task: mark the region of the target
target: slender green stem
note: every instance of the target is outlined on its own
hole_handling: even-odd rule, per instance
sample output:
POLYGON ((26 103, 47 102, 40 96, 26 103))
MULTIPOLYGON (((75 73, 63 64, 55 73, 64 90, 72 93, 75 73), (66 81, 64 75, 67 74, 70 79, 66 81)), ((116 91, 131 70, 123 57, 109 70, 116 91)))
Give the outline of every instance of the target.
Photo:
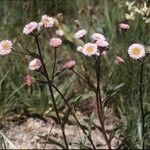
POLYGON ((144 130, 145 122, 144 117, 144 113, 143 98, 143 77, 144 65, 144 61, 142 61, 140 73, 140 84, 139 88, 140 96, 140 103, 141 115, 142 129, 142 149, 144 149, 144 130))
POLYGON ((65 103, 69 109, 71 113, 75 119, 78 125, 79 125, 83 132, 87 137, 89 141, 93 147, 93 149, 97 149, 96 148, 91 138, 86 132, 83 127, 80 123, 74 112, 68 102, 64 96, 60 91, 55 85, 52 85, 54 88, 60 95, 63 99, 65 103))
POLYGON ((53 91, 51 84, 51 83, 47 70, 42 56, 40 47, 38 39, 38 36, 35 36, 35 39, 37 46, 40 58, 43 68, 43 73, 44 71, 43 75, 46 77, 48 84, 49 90, 51 95, 54 108, 55 112, 61 128, 63 137, 66 147, 66 149, 69 149, 65 133, 64 129, 64 125, 63 125, 60 117, 59 112, 57 108, 57 107, 54 96, 53 91))

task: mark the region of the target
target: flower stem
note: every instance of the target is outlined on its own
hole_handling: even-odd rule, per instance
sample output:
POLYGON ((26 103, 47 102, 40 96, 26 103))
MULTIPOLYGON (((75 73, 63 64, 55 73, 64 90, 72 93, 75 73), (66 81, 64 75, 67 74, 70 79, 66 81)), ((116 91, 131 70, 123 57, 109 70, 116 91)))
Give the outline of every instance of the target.
POLYGON ((54 62, 52 75, 52 80, 53 82, 55 72, 56 66, 57 53, 57 49, 55 47, 54 50, 55 51, 54 54, 54 62))
POLYGON ((144 117, 144 113, 143 98, 143 78, 144 64, 144 60, 143 60, 141 65, 140 76, 140 82, 139 80, 140 84, 139 88, 140 96, 140 102, 141 116, 142 128, 142 132, 141 130, 142 134, 142 149, 144 149, 144 130, 145 122, 144 117))
POLYGON ((52 98, 52 101, 56 115, 60 125, 62 132, 63 137, 66 147, 66 149, 69 149, 65 133, 64 129, 64 125, 62 123, 59 113, 55 100, 52 87, 50 79, 45 65, 41 52, 40 45, 39 46, 38 36, 35 36, 35 39, 37 46, 40 58, 43 68, 43 74, 46 78, 48 83, 49 90, 52 98))
POLYGON ((106 133, 104 122, 103 109, 102 103, 101 92, 100 85, 101 69, 101 54, 96 60, 95 58, 95 63, 96 69, 95 67, 96 71, 97 84, 96 97, 96 103, 98 116, 100 124, 102 129, 102 133, 103 135, 108 148, 109 149, 111 150, 111 145, 106 133))
POLYGON ((86 132, 83 127, 80 123, 74 112, 68 102, 64 96, 55 85, 52 85, 54 88, 60 95, 63 99, 65 103, 69 109, 71 113, 75 119, 78 125, 79 125, 83 132, 87 137, 93 147, 93 149, 97 149, 96 148, 91 138, 86 132))
MULTIPOLYGON (((122 30, 120 30, 122 42, 123 47, 125 52, 127 51, 126 48, 126 43, 123 36, 122 30)), ((131 70, 132 74, 134 74, 134 70, 132 65, 128 54, 126 52, 126 56, 131 70)))
POLYGON ((74 73, 86 83, 87 82, 86 79, 85 79, 80 75, 73 69, 71 69, 73 72, 74 73))

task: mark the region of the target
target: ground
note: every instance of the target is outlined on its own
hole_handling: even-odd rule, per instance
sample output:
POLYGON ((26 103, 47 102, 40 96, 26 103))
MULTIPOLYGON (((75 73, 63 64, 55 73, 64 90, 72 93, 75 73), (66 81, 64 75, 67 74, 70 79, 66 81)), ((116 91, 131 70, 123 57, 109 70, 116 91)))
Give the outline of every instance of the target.
MULTIPOLYGON (((63 139, 59 125, 51 118, 46 118, 45 117, 46 121, 40 119, 36 117, 30 117, 28 118, 19 116, 18 120, 17 117, 12 122, 12 119, 8 119, 4 122, 3 123, 3 127, 1 131, 6 134, 7 138, 8 138, 15 144, 18 149, 34 149, 38 148, 39 149, 44 148, 45 142, 46 140, 40 137, 46 137, 50 130, 52 127, 52 129, 49 136, 50 138, 54 138, 58 141, 64 142, 63 141, 63 139), (19 118, 20 118, 21 121, 18 123, 19 118)), ((76 121, 71 121, 68 125, 67 123, 65 130, 67 138, 69 145, 70 148, 78 148, 78 145, 75 143, 79 143, 81 139, 83 141, 85 136, 75 122, 76 121)), ((92 138, 94 143, 98 149, 102 149, 107 148, 107 147, 103 138, 99 130, 93 127, 92 130, 92 138)), ((108 135, 110 132, 110 130, 114 128, 118 121, 118 118, 115 117, 109 114, 107 117, 106 115, 105 124, 108 135)), ((118 135, 117 133, 111 143, 112 147, 113 148, 117 148, 120 143, 121 143, 121 139, 122 139, 119 132, 118 135)), ((89 117, 80 112, 76 112, 80 121, 83 124, 85 124, 85 120, 89 117)), ((58 146, 51 143, 47 143, 45 148, 50 149, 61 149, 58 146)), ((97 120, 96 118, 92 121, 96 124, 99 124, 98 118, 97 120)), ((91 146, 90 145, 86 139, 86 141, 87 145, 91 146)))

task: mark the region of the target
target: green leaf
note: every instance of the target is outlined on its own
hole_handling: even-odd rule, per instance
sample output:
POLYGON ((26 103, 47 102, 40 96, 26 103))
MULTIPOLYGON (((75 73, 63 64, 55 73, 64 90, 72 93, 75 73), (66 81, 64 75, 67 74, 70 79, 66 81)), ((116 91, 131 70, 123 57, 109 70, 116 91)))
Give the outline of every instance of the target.
POLYGON ((119 125, 113 129, 112 129, 110 133, 109 139, 110 143, 111 141, 114 137, 117 131, 118 131, 125 125, 121 124, 119 125))

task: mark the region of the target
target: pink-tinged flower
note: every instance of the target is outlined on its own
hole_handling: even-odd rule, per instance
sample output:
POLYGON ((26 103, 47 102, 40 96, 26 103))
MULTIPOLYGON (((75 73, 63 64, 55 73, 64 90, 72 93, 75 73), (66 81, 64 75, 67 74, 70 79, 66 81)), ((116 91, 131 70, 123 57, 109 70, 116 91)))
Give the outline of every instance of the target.
POLYGON ((43 23, 41 22, 39 22, 37 28, 39 32, 43 27, 43 23))
POLYGON ((38 25, 38 23, 36 22, 30 22, 29 24, 25 25, 24 30, 23 28, 23 33, 27 35, 33 33, 36 29, 38 25))
POLYGON ((139 59, 145 57, 146 54, 144 46, 138 43, 135 43, 131 45, 128 49, 128 53, 131 58, 135 59, 139 59))
POLYGON ((128 30, 130 27, 128 24, 122 23, 120 24, 119 25, 120 29, 124 30, 128 30))
POLYGON ((120 64, 124 63, 124 59, 119 56, 116 56, 115 61, 116 64, 120 64))
POLYGON ((12 45, 13 45, 11 41, 7 40, 4 40, 0 42, 0 55, 2 55, 2 56, 10 53, 12 49, 12 45))
POLYGON ((59 38, 54 38, 50 39, 49 45, 55 48, 57 48, 62 45, 62 40, 59 38))
POLYGON ((42 24, 43 22, 44 27, 47 27, 45 28, 49 27, 53 27, 54 23, 54 18, 50 17, 46 15, 43 15, 41 19, 42 24))
POLYGON ((109 46, 109 43, 107 41, 99 39, 99 40, 96 41, 96 44, 98 47, 105 48, 109 46))
POLYGON ((25 81, 26 85, 31 86, 32 84, 32 76, 31 75, 27 75, 25 79, 25 81))
POLYGON ((87 32, 85 29, 83 29, 78 31, 74 34, 74 38, 78 39, 82 39, 85 35, 87 32))
POLYGON ((82 52, 83 51, 83 47, 82 46, 78 46, 77 49, 78 52, 82 52))
POLYGON ((63 67, 63 68, 72 69, 73 69, 75 65, 75 61, 73 60, 69 60, 71 61, 66 62, 63 67))
POLYGON ((56 34, 59 36, 63 36, 64 34, 63 30, 56 30, 56 34))
POLYGON ((89 43, 85 44, 82 51, 84 55, 90 56, 95 55, 99 55, 98 52, 97 45, 92 43, 89 43))
POLYGON ((33 59, 29 64, 29 69, 34 71, 35 70, 39 70, 42 64, 40 60, 38 59, 33 59))
POLYGON ((97 33, 93 33, 91 37, 95 42, 98 40, 106 40, 106 39, 103 34, 97 33))

